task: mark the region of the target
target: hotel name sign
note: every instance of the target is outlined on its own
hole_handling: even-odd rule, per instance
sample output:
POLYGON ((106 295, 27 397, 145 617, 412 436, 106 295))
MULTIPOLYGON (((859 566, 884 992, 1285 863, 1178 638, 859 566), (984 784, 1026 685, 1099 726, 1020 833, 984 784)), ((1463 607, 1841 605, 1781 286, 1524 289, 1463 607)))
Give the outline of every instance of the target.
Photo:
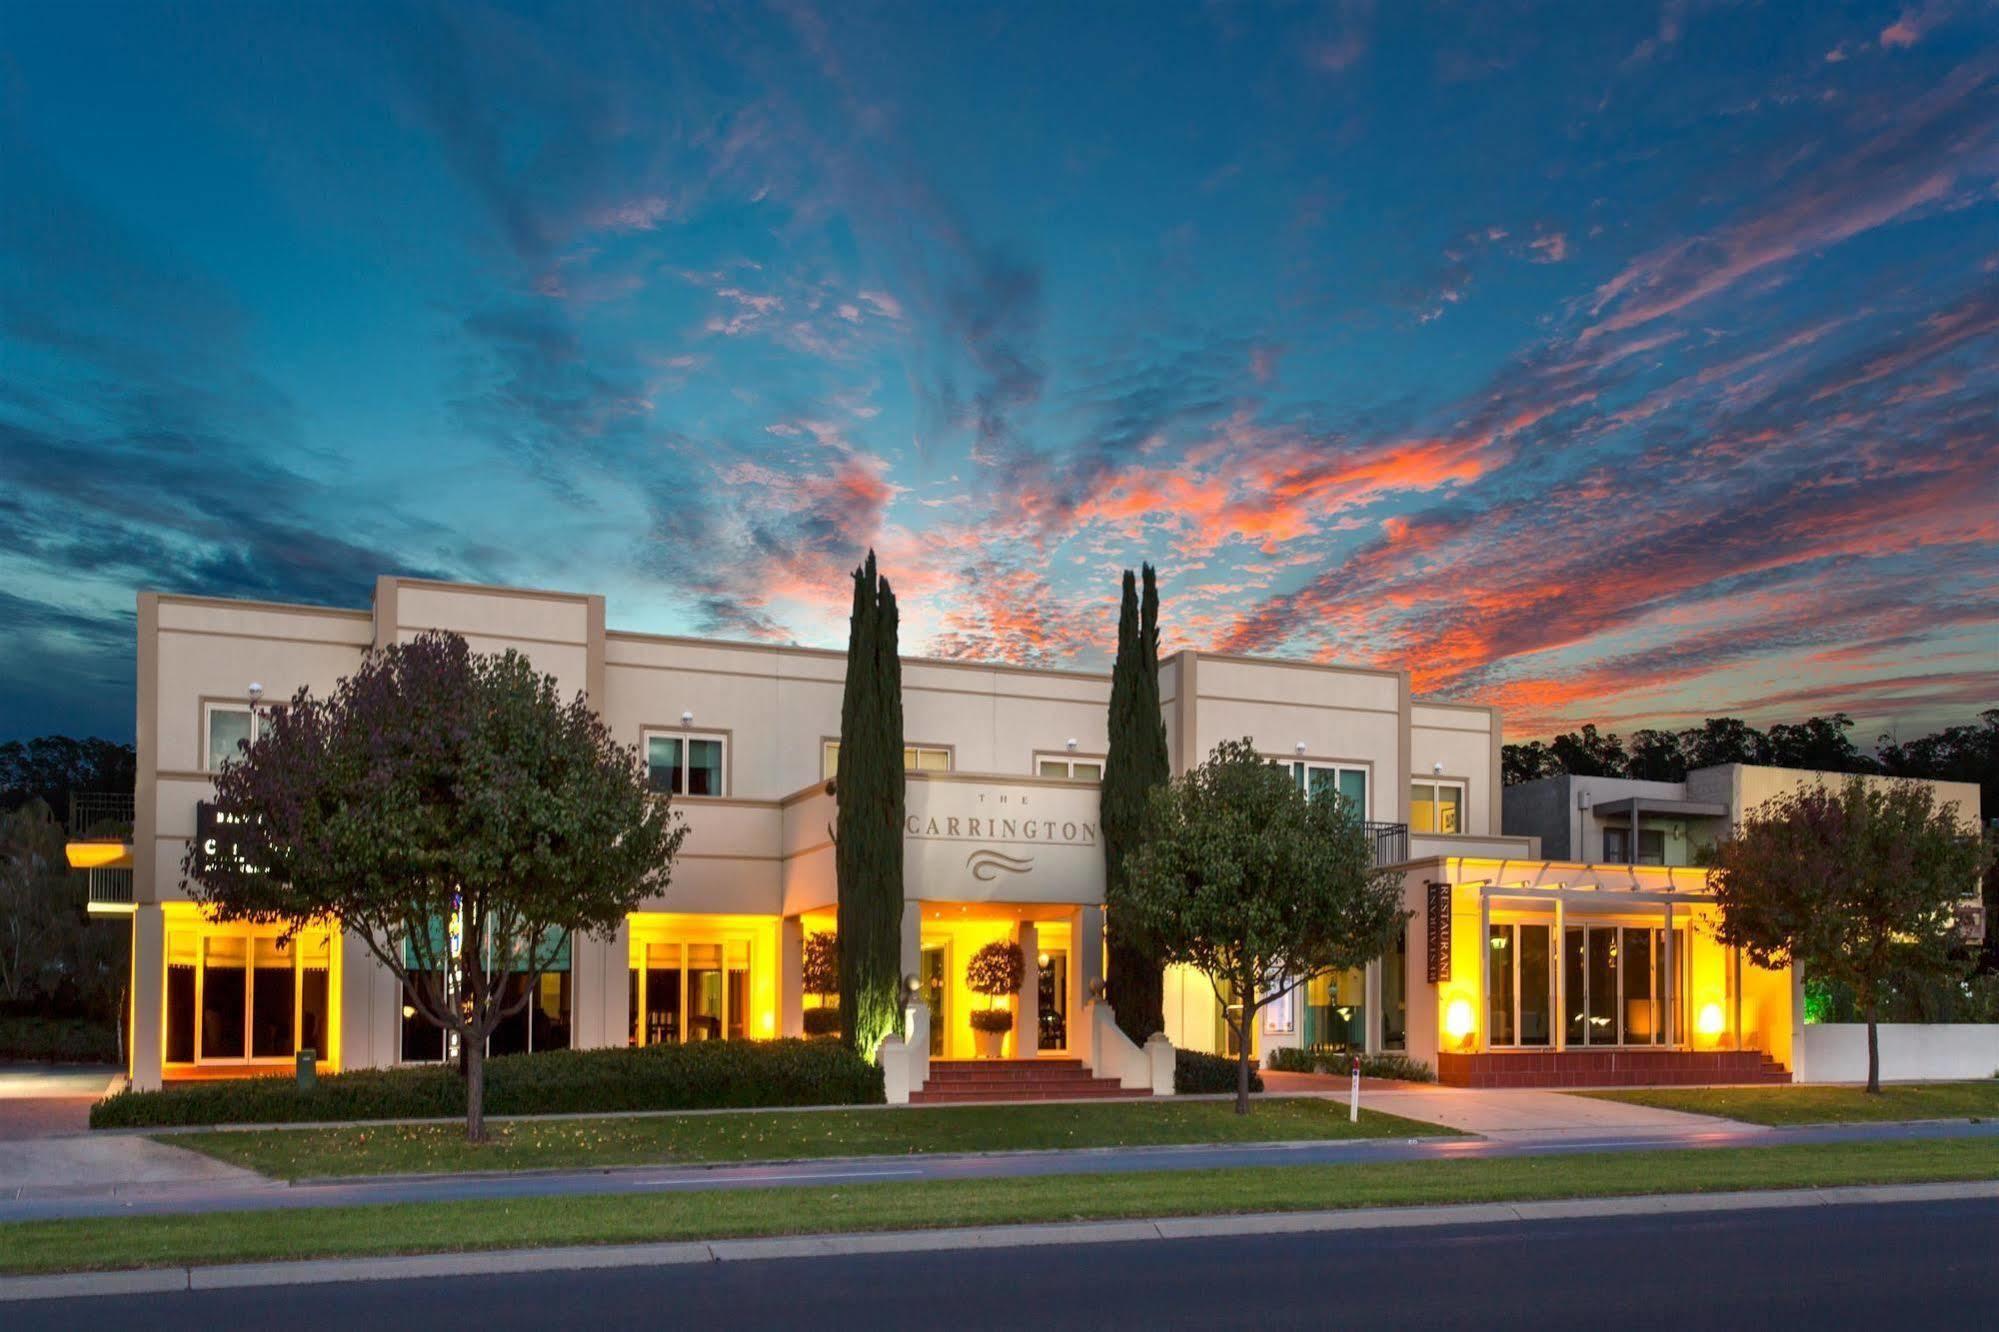
POLYGON ((905 827, 905 893, 921 900, 1101 903, 1104 878, 1098 791, 1095 785, 925 779, 913 775, 907 786, 905 827))

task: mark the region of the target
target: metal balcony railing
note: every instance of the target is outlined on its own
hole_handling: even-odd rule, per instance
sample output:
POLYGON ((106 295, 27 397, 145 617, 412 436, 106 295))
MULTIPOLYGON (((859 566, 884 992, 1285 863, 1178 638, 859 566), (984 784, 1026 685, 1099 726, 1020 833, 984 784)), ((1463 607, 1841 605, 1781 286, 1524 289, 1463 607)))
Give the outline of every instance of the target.
POLYGON ((106 792, 77 792, 71 794, 68 836, 71 841, 130 842, 134 817, 134 797, 132 793, 106 792))
POLYGON ((1377 868, 1407 861, 1409 857, 1408 825, 1400 822, 1367 822, 1364 826, 1374 845, 1374 863, 1377 868))
POLYGON ((88 870, 88 908, 95 912, 130 908, 134 903, 134 872, 128 868, 96 868, 88 870))

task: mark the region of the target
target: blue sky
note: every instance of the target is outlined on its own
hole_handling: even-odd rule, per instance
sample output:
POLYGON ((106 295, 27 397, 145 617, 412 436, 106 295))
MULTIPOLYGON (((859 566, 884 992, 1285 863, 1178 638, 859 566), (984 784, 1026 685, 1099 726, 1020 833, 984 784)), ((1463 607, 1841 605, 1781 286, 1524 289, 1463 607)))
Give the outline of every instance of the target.
POLYGON ((902 594, 908 651, 1098 667, 1113 636, 1117 571, 1148 558, 1163 571, 1168 644, 1410 666, 1423 692, 1501 703, 1520 737, 1595 719, 1621 729, 1733 712, 1766 722, 1845 708, 1865 738, 1966 718, 1999 696, 1999 6, 1946 0, 1908 5, 578 5, 12 6, 0 21, 0 605, 0 737, 61 730, 130 736, 133 600, 140 587, 363 606, 378 571, 604 591, 614 626, 835 645, 844 640, 845 573, 872 543, 902 594))

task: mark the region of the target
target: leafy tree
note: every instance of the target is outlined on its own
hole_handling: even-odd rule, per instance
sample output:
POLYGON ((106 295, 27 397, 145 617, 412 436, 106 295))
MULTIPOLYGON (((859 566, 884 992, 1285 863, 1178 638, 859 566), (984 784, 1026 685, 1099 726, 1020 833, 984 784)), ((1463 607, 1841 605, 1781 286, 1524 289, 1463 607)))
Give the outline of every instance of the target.
POLYGON ((1631 736, 1625 774, 1633 779, 1666 782, 1679 782, 1685 779, 1687 769, 1680 733, 1647 728, 1637 731, 1631 736))
POLYGON ((60 822, 68 817, 70 795, 79 792, 130 793, 135 786, 136 758, 134 746, 94 737, 79 739, 58 734, 0 744, 0 810, 12 810, 39 798, 60 822))
POLYGON ((873 550, 855 573, 835 790, 837 795, 836 862, 841 973, 840 1009, 843 1038, 865 1058, 873 1059, 882 1042, 901 1027, 901 926, 903 910, 903 828, 906 800, 897 604, 888 579, 879 577, 873 550))
MULTIPOLYGON (((1883 735, 1878 756, 1883 769, 1891 775, 1977 783, 1981 791, 1981 808, 1987 820, 1999 825, 1999 708, 1981 712, 1980 723, 1952 726, 1903 744, 1883 735)), ((1983 888, 1987 926, 1979 966, 1984 973, 1999 975, 1999 860, 1987 869, 1983 888)))
POLYGON ((1572 775, 1617 777, 1625 775, 1626 759, 1620 738, 1614 733, 1600 734, 1594 724, 1585 724, 1580 731, 1557 735, 1551 744, 1551 750, 1562 770, 1572 775))
POLYGON ((1709 718, 1698 728, 1691 728, 1681 733, 1682 749, 1689 770, 1731 763, 1762 764, 1769 762, 1768 740, 1760 731, 1737 718, 1709 718))
POLYGON ((336 921, 402 981, 417 1013, 456 1037, 464 1056, 468 1140, 483 1142, 484 1048, 490 1032, 529 1003, 540 975, 574 934, 608 935, 646 898, 664 892, 686 827, 663 799, 650 796, 638 751, 618 744, 581 694, 563 703, 552 676, 538 675, 520 653, 474 654, 457 635, 434 632, 374 651, 324 698, 301 689, 242 758, 225 763, 215 781, 215 804, 237 830, 237 853, 204 864, 192 847, 183 863, 184 881, 219 919, 282 923, 290 934, 316 922, 336 921))
POLYGON ((1563 770, 1547 744, 1537 740, 1520 744, 1505 744, 1502 748, 1502 764, 1503 784, 1510 786, 1558 774, 1563 770))
POLYGON ((1854 724, 1851 717, 1843 713, 1836 713, 1829 717, 1813 717, 1796 725, 1778 724, 1771 727, 1766 736, 1768 762, 1776 766, 1827 772, 1862 773, 1877 771, 1879 765, 1855 746, 1847 734, 1854 724))
POLYGON ((37 798, 0 817, 0 995, 15 1003, 41 993, 46 969, 58 950, 55 943, 64 930, 64 916, 75 909, 65 889, 66 865, 63 830, 43 801, 37 798))
POLYGON ((1404 921, 1399 873, 1375 867, 1373 844, 1357 812, 1341 798, 1308 800, 1286 770, 1265 760, 1248 739, 1223 742, 1206 761, 1152 793, 1144 839, 1132 854, 1125 876, 1113 887, 1112 908, 1168 960, 1192 966, 1206 976, 1234 1020, 1238 1051, 1237 1113, 1249 1112, 1251 1037, 1256 1012, 1313 977, 1366 964, 1384 954, 1404 921))
POLYGON ((837 934, 829 931, 819 931, 808 935, 804 941, 801 974, 801 986, 804 992, 822 999, 838 994, 840 983, 840 959, 837 934))
POLYGON ((1955 804, 1937 805, 1933 788, 1917 782, 1869 783, 1853 776, 1837 787, 1813 783, 1775 797, 1751 812, 1734 836, 1705 853, 1721 916, 1716 934, 1721 944, 1741 947, 1761 967, 1796 965, 1806 977, 1851 986, 1868 1026, 1868 1091, 1879 1092, 1878 1020, 1883 993, 1896 979, 1943 976, 1958 970, 1951 956, 1956 930, 1955 908, 1984 867, 1989 853, 1981 839, 1961 823, 1955 804))
MULTIPOLYGON (((1158 598, 1154 570, 1149 564, 1142 566, 1143 596, 1142 603, 1131 570, 1124 571, 1117 654, 1113 667, 1108 722, 1109 743, 1101 785, 1101 817, 1107 882, 1123 878, 1128 858, 1142 834, 1149 793, 1171 777, 1158 684, 1158 598)), ((1114 916, 1109 922, 1108 993, 1119 1026, 1135 1043, 1163 1029, 1163 970, 1160 958, 1114 916)))

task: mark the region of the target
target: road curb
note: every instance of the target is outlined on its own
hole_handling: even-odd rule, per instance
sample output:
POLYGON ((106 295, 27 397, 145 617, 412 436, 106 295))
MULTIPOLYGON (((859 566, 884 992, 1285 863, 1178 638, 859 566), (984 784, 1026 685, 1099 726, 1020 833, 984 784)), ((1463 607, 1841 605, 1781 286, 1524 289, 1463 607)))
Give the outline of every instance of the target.
POLYGON ((110 1272, 0 1278, 0 1303, 147 1293, 786 1259, 1304 1233, 1493 1224, 1519 1224, 1587 1218, 1988 1199, 1999 1200, 1999 1180, 1638 1196, 1167 1218, 597 1246, 125 1270, 110 1272))

